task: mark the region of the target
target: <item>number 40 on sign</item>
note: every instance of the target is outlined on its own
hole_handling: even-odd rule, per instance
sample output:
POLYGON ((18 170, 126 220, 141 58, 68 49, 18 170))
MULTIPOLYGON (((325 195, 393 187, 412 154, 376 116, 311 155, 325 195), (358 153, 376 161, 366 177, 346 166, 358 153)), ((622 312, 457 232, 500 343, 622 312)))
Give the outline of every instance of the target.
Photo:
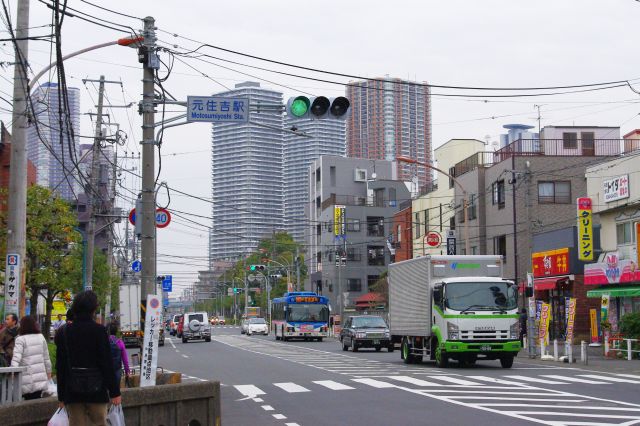
MULTIPOLYGON (((164 228, 168 226, 171 220, 171 215, 169 211, 164 208, 157 208, 155 214, 155 220, 157 228, 164 228)), ((136 210, 135 208, 130 211, 129 216, 129 220, 132 225, 135 225, 136 221, 136 210)))

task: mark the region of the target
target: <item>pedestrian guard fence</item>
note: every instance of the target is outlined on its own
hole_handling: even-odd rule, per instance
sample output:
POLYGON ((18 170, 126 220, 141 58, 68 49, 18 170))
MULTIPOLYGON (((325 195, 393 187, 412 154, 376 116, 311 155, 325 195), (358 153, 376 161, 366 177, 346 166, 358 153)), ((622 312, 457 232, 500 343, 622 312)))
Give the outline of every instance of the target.
POLYGON ((627 360, 631 360, 634 358, 633 354, 640 354, 640 349, 638 349, 638 345, 639 339, 626 338, 620 334, 613 334, 606 340, 605 351, 605 357, 618 358, 622 356, 626 353, 627 360))
POLYGON ((22 397, 21 387, 22 383, 22 374, 26 371, 26 367, 2 367, 0 370, 0 405, 21 401, 22 397))

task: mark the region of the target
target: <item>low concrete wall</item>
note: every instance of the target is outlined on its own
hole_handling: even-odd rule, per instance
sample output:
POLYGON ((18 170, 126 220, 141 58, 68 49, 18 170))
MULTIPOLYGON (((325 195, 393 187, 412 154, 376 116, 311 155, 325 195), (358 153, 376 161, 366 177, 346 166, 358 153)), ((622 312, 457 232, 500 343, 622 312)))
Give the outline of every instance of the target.
MULTIPOLYGON (((175 425, 204 426, 212 425, 217 426, 221 425, 221 417, 220 386, 219 382, 206 381, 200 382, 175 384, 141 388, 122 389, 122 396, 126 426, 171 426, 175 425)), ((57 409, 57 398, 44 398, 37 400, 25 401, 0 406, 0 425, 7 426, 45 425, 57 409)))

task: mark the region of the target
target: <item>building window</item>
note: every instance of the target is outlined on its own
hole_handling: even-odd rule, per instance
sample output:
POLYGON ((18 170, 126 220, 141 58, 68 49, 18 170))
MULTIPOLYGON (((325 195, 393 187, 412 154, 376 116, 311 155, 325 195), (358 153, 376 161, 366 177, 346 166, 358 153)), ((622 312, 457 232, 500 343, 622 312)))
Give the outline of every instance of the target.
POLYGON ((361 253, 360 248, 356 247, 348 247, 347 250, 347 261, 353 261, 357 262, 361 261, 361 253))
POLYGON ((415 228, 415 232, 414 237, 415 239, 420 238, 421 234, 422 236, 421 230, 420 217, 419 212, 415 212, 415 217, 413 225, 415 228))
POLYGON ((316 227, 316 234, 317 236, 321 236, 321 232, 322 226, 321 224, 317 224, 316 227))
POLYGON ((367 278, 367 288, 368 290, 372 288, 380 278, 380 276, 378 275, 368 275, 367 278))
POLYGON ((538 202, 541 204, 571 204, 571 181, 557 181, 555 182, 538 182, 538 202))
POLYGON ((455 230, 456 228, 456 223, 455 216, 452 216, 449 220, 449 229, 451 230, 455 230))
POLYGON ((347 219, 347 232, 360 232, 360 220, 358 219, 347 219))
POLYGON ((86 205, 84 204, 78 204, 77 207, 77 211, 80 212, 85 212, 86 210, 86 205))
POLYGON ((371 236, 384 237, 384 217, 367 217, 367 235, 371 236))
POLYGON ((319 167, 317 170, 316 168, 316 182, 320 182, 321 180, 321 172, 319 167))
POLYGON ((563 148, 566 149, 577 149, 577 133, 575 132, 563 132, 563 148))
POLYGON ((423 212, 423 221, 424 225, 425 233, 427 233, 429 229, 429 210, 427 209, 426 208, 423 212))
POLYGON ((330 185, 332 186, 336 186, 336 167, 334 166, 330 166, 330 185))
POLYGON ((499 210, 500 209, 504 208, 505 204, 505 183, 504 179, 497 181, 492 184, 492 202, 494 205, 498 205, 499 210))
POLYGON ((455 174, 456 172, 455 167, 451 167, 450 169, 449 167, 449 189, 454 188, 455 180, 454 182, 455 174))
POLYGON ((367 246, 368 258, 368 265, 373 266, 385 266, 385 250, 383 246, 367 246))
POLYGON ((476 202, 477 198, 475 194, 471 194, 469 197, 468 204, 468 218, 469 220, 473 220, 477 218, 477 211, 476 202))
POLYGON ((494 243, 494 254, 502 256, 503 260, 506 264, 507 260, 506 256, 507 252, 506 247, 506 235, 501 235, 503 236, 494 237, 493 241, 494 243))
POLYGON ((321 199, 319 195, 316 199, 316 208, 319 209, 321 208, 321 199))
POLYGON ((395 207, 397 206, 397 202, 396 189, 394 188, 390 188, 388 189, 389 195, 389 206, 391 207, 395 207))
POLYGON ((356 278, 352 278, 347 280, 347 284, 348 290, 346 291, 353 292, 361 292, 362 290, 362 286, 361 279, 356 278))
POLYGON ((401 243, 402 239, 402 227, 401 225, 397 225, 397 228, 396 232, 397 236, 396 241, 398 244, 398 245, 401 243))
POLYGON ((623 223, 618 223, 616 226, 617 245, 631 244, 631 243, 635 242, 636 238, 633 231, 633 226, 632 222, 625 222, 623 223))

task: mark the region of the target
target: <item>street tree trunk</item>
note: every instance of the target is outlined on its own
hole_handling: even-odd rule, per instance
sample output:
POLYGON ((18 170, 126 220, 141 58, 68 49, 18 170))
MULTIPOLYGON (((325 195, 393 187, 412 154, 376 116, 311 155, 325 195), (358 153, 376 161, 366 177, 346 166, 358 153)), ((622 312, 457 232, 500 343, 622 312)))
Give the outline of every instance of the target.
POLYGON ((59 293, 48 289, 46 298, 45 315, 44 324, 43 328, 42 333, 47 341, 50 341, 50 335, 49 331, 51 327, 51 317, 53 309, 53 302, 55 298, 59 293))

